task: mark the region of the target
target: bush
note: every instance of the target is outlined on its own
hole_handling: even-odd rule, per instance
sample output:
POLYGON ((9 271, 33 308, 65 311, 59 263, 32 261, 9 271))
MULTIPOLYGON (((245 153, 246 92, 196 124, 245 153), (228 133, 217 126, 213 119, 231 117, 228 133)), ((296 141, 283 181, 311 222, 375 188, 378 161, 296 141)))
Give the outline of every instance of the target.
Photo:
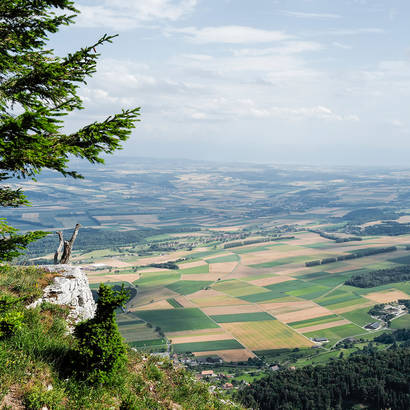
POLYGON ((5 295, 0 298, 0 338, 7 337, 13 335, 16 331, 22 327, 24 315, 20 312, 16 310, 16 306, 21 300, 18 298, 11 296, 5 295))
POLYGON ((101 283, 98 293, 97 311, 94 318, 79 324, 75 327, 74 334, 77 341, 77 345, 74 349, 74 358, 73 362, 74 370, 80 377, 86 379, 91 382, 104 383, 109 382, 118 371, 127 362, 126 349, 116 323, 115 318, 115 309, 122 306, 129 297, 128 292, 123 288, 117 292, 101 283))

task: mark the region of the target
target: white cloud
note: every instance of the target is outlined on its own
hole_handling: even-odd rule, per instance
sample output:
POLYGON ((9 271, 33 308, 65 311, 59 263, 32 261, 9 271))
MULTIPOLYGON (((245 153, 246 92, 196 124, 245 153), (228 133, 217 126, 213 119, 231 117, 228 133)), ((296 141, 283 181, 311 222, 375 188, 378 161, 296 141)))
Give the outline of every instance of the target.
POLYGON ((77 6, 81 13, 77 19, 77 25, 85 27, 109 27, 118 30, 127 30, 135 27, 142 23, 153 22, 157 22, 158 20, 175 21, 192 12, 197 4, 197 0, 106 0, 97 5, 92 5, 80 4, 77 6))
POLYGON ((249 48, 237 50, 233 50, 234 55, 239 56, 261 56, 283 54, 294 54, 312 51, 318 51, 324 48, 321 44, 317 42, 307 41, 285 41, 279 47, 263 48, 249 48))
POLYGON ((202 28, 188 27, 177 29, 169 29, 167 33, 179 33, 184 35, 189 40, 196 43, 221 43, 238 44, 261 43, 277 42, 293 38, 281 31, 273 30, 268 30, 258 29, 246 26, 230 25, 231 26, 208 27, 202 28))
POLYGON ((312 19, 338 19, 342 17, 338 14, 330 13, 320 13, 302 12, 283 10, 282 9, 281 14, 292 17, 312 19))

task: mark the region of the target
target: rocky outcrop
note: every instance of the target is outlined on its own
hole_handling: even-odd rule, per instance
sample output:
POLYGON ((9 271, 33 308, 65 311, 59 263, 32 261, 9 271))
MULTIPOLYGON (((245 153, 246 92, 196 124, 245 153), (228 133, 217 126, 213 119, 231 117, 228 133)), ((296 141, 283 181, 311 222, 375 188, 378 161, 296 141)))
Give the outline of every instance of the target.
POLYGON ((37 306, 44 302, 67 306, 71 309, 68 318, 71 325, 78 322, 92 318, 94 316, 96 305, 93 299, 86 274, 80 269, 82 268, 69 265, 47 265, 41 267, 51 272, 56 272, 59 274, 54 279, 53 283, 46 287, 43 293, 43 297, 37 300, 27 307, 29 308, 37 306))

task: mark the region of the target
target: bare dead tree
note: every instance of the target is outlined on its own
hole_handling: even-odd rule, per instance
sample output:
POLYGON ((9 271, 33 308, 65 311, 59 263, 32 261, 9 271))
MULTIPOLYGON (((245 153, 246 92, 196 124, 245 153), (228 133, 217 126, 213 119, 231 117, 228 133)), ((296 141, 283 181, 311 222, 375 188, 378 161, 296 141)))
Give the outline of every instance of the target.
POLYGON ((65 242, 62 231, 57 231, 56 233, 59 237, 59 245, 55 253, 54 258, 54 264, 67 264, 71 256, 73 246, 81 226, 80 224, 76 224, 74 231, 70 240, 65 242))

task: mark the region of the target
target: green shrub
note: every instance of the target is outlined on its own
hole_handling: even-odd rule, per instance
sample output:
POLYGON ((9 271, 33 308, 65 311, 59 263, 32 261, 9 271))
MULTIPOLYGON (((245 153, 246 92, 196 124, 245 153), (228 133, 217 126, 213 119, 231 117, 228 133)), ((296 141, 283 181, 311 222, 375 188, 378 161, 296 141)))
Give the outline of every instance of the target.
POLYGON ((128 292, 123 288, 118 293, 102 283, 99 288, 98 295, 97 310, 94 318, 79 324, 75 327, 74 333, 77 343, 74 349, 74 356, 73 360, 74 370, 81 378, 84 378, 91 382, 104 383, 111 381, 112 378, 127 361, 126 348, 118 329, 115 318, 115 309, 122 306, 128 298, 128 292))
POLYGON ((3 295, 0 299, 0 338, 7 337, 13 335, 16 331, 22 327, 24 315, 16 309, 18 304, 20 303, 21 299, 16 297, 7 295, 3 295))

